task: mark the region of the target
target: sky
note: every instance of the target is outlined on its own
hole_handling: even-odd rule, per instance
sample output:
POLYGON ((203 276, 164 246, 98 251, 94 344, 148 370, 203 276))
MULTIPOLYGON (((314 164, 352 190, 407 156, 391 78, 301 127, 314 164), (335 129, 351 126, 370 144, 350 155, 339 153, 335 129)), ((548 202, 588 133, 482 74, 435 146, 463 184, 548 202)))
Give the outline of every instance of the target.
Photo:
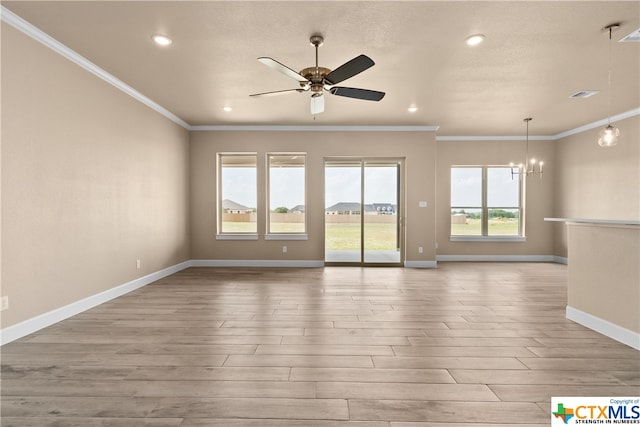
MULTIPOLYGON (((282 206, 290 209, 297 205, 304 205, 304 168, 275 168, 271 169, 270 184, 271 189, 270 210, 282 206)), ((330 167, 325 169, 325 208, 340 202, 356 202, 360 201, 360 167, 330 167)), ((229 199, 248 207, 256 207, 256 172, 254 168, 239 168, 225 167, 223 171, 222 188, 222 199, 229 199)), ((365 169, 365 203, 389 203, 396 204, 396 165, 388 167, 369 167, 365 169)), ((307 191, 321 191, 321 186, 314 183, 307 183, 307 191)))
MULTIPOLYGON (((452 168, 451 173, 452 191, 451 206, 462 207, 482 207, 482 168, 464 168, 452 168)), ((512 178, 509 168, 492 168, 488 170, 487 207, 517 207, 519 203, 519 177, 512 178)))
MULTIPOLYGON (((270 209, 282 206, 289 208, 305 204, 304 195, 304 168, 272 168, 270 179, 271 194, 270 209)), ((325 167, 325 208, 340 202, 356 202, 360 201, 361 179, 360 167, 341 167, 325 167)), ((381 167, 365 167, 365 203, 397 203, 397 170, 395 165, 381 167)), ((256 207, 256 170, 252 168, 225 168, 222 187, 223 199, 229 199, 248 207, 256 207)), ((481 206, 482 182, 481 168, 452 168, 452 206, 463 207, 481 206)), ((518 177, 512 179, 509 168, 489 169, 488 184, 488 207, 517 207, 519 200, 518 177)), ((319 191, 321 187, 312 183, 307 183, 307 191, 319 191)))
POLYGON ((222 170, 222 200, 227 199, 251 208, 256 207, 257 194, 256 191, 256 168, 244 168, 224 167, 222 170))
MULTIPOLYGON (((327 167, 325 170, 325 208, 340 202, 360 202, 361 180, 361 171, 360 167, 327 167)), ((365 181, 364 198, 365 204, 378 203, 386 203, 397 204, 397 172, 396 165, 392 165, 388 167, 365 167, 365 181)))

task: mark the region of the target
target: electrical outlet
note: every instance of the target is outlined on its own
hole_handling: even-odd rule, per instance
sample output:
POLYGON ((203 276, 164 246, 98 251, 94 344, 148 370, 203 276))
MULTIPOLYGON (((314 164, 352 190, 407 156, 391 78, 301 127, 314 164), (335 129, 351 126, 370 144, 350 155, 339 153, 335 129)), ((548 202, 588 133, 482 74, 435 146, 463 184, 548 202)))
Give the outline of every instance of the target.
POLYGON ((3 296, 5 297, 0 298, 0 311, 3 311, 9 308, 9 297, 7 296, 3 296))
POLYGON ((422 254, 424 250, 422 246, 421 246, 419 247, 418 248, 418 253, 421 254, 422 254))
POLYGON ((139 269, 141 268, 141 261, 142 260, 138 259, 136 261, 136 268, 139 269))
POLYGON ((287 246, 283 246, 282 248, 282 252, 285 253, 287 253, 288 249, 287 246))

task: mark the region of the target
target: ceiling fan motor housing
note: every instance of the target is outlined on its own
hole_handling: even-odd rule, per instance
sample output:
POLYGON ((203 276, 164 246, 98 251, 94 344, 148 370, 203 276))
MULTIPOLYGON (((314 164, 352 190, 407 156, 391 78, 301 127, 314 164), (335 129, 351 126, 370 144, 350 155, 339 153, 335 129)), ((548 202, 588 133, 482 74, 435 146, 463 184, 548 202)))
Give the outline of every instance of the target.
MULTIPOLYGON (((323 67, 309 67, 300 71, 299 74, 311 82, 310 88, 312 92, 322 92, 325 78, 331 71, 330 69, 323 67)), ((307 84, 300 82, 301 87, 305 87, 307 84)))

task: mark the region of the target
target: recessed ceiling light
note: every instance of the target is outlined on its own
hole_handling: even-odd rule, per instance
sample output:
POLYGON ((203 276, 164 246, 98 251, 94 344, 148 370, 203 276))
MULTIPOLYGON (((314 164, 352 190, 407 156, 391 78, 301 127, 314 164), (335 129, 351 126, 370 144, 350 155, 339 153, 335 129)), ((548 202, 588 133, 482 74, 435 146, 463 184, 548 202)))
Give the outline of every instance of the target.
POLYGON ((163 46, 167 46, 171 44, 172 44, 172 40, 168 37, 163 35, 157 34, 156 34, 152 36, 152 40, 157 44, 163 46))
POLYGON ((465 39, 465 43, 470 46, 474 46, 479 44, 483 42, 485 38, 486 37, 482 34, 477 34, 469 36, 465 39))
POLYGON ((415 106, 411 106, 408 108, 408 112, 413 113, 414 113, 419 109, 415 106))
POLYGON ((224 106, 223 109, 223 111, 227 112, 231 112, 233 109, 232 107, 228 106, 224 106))

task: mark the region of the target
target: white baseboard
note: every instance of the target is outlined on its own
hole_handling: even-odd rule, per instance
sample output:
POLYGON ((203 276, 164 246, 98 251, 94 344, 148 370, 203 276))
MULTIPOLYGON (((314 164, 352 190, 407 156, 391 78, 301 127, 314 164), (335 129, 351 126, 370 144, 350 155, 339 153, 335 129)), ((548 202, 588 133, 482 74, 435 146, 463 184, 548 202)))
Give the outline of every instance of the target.
POLYGON ((106 302, 135 290, 182 270, 188 268, 191 264, 190 260, 181 263, 150 274, 89 297, 37 316, 14 325, 4 328, 0 332, 0 345, 6 344, 85 311, 106 302))
POLYGON ((566 318, 615 340, 638 350, 640 350, 640 334, 600 318, 570 306, 566 306, 566 318))
POLYGON ((305 268, 324 267, 324 260, 192 260, 190 266, 195 267, 296 267, 305 268))
POLYGON ((405 261, 404 263, 404 267, 407 268, 436 268, 437 266, 437 261, 405 261))
POLYGON ((553 256, 554 260, 553 262, 561 264, 568 265, 568 259, 567 257, 553 256))
POLYGON ((555 257, 552 255, 436 255, 436 261, 453 261, 486 262, 555 262, 555 257))

